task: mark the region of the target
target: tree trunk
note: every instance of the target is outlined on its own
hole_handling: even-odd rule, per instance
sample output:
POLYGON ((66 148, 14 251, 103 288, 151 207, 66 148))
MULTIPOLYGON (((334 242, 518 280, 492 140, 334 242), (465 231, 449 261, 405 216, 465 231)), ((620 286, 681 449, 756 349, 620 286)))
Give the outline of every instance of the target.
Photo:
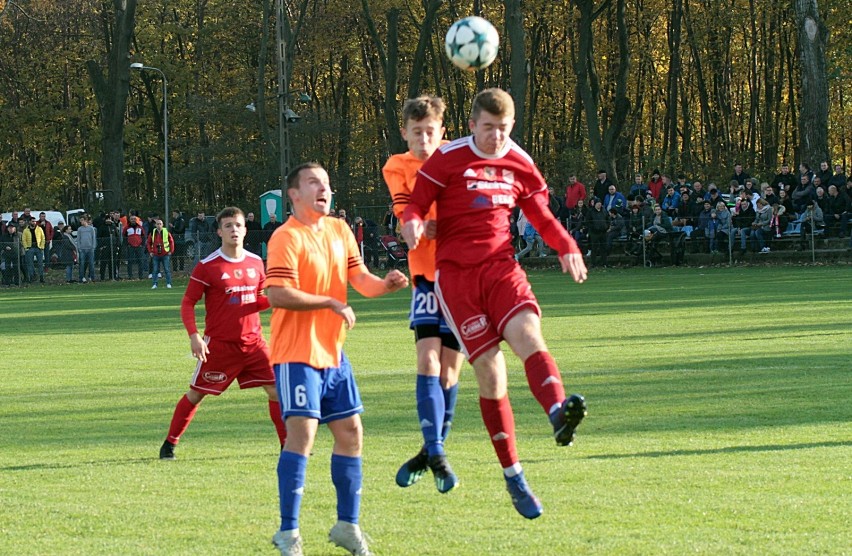
POLYGON ((126 107, 129 90, 129 62, 130 42, 134 31, 137 0, 113 0, 115 15, 108 50, 108 74, 104 76, 102 68, 93 60, 87 60, 86 67, 92 83, 99 109, 102 138, 101 142, 102 186, 106 194, 107 207, 123 207, 124 169, 124 128, 126 107))
POLYGON ((524 25, 523 27, 524 16, 520 0, 505 0, 505 22, 510 53, 510 91, 513 98, 515 111, 515 123, 511 137, 519 144, 523 144, 523 140, 525 128, 525 112, 527 88, 527 64, 524 25))
POLYGON ((799 42, 800 65, 802 78, 799 97, 800 107, 799 129, 800 133, 800 160, 815 166, 821 162, 830 160, 828 146, 828 111, 829 103, 825 55, 828 32, 820 17, 816 0, 795 0, 799 42))

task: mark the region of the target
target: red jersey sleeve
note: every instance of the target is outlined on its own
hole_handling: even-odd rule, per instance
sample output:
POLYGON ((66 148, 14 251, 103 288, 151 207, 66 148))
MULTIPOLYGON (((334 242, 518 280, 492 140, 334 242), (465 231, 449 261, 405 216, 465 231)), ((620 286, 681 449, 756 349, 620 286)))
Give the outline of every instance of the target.
POLYGON ((182 299, 180 312, 183 323, 188 335, 192 335, 198 332, 195 311, 195 306, 204 294, 206 284, 203 280, 200 275, 203 270, 203 265, 196 265, 191 276, 186 290, 182 299))
POLYGON ((580 250, 576 242, 553 216, 549 209, 546 199, 548 192, 544 189, 529 196, 520 198, 518 204, 532 225, 540 234, 547 245, 557 250, 560 256, 567 254, 580 254, 580 250))
POLYGON ((418 173, 414 189, 411 194, 410 202, 402 216, 404 223, 415 218, 421 220, 428 214, 430 208, 435 201, 442 187, 447 187, 440 170, 443 153, 439 148, 425 163, 418 173))

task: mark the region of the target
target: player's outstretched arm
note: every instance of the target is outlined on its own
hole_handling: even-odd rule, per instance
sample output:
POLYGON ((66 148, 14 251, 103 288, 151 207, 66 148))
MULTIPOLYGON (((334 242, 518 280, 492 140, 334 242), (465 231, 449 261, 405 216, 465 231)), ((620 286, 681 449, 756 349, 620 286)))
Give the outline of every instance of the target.
POLYGON ((291 287, 267 286, 266 295, 272 308, 281 308, 296 311, 303 311, 329 309, 339 315, 346 321, 347 327, 351 329, 355 323, 355 315, 350 306, 332 297, 312 294, 291 287))
POLYGON ((567 254, 560 255, 559 258, 563 273, 569 273, 576 283, 580 283, 584 282, 588 276, 586 265, 585 265, 582 254, 574 253, 565 253, 567 254))
POLYGON ((376 297, 397 291, 408 286, 408 279, 401 271, 393 269, 383 279, 367 271, 355 275, 350 277, 350 283, 357 292, 365 297, 376 297))

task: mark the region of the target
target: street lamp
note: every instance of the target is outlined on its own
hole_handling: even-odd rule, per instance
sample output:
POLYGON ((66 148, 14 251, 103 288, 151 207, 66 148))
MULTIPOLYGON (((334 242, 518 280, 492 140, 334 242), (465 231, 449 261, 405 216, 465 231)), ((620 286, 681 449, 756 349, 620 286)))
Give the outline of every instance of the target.
POLYGON ((169 207, 169 158, 168 135, 168 105, 167 101, 168 91, 168 84, 167 79, 163 71, 155 67, 146 66, 138 62, 130 64, 130 68, 138 71, 150 70, 158 72, 161 75, 163 84, 163 122, 164 144, 164 195, 165 207, 164 222, 167 230, 168 228, 170 214, 169 207))

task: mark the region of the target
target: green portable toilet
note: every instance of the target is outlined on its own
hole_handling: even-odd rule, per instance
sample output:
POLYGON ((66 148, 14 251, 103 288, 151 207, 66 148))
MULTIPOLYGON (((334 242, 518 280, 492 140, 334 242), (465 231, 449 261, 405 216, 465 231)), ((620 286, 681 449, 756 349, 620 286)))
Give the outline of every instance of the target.
MULTIPOLYGON (((260 220, 261 226, 265 226, 270 220, 269 215, 274 213, 278 222, 284 222, 284 207, 282 199, 282 189, 275 189, 265 192, 260 195, 260 211, 261 218, 260 220)), ((266 259, 266 243, 264 240, 263 247, 263 258, 266 259)))

